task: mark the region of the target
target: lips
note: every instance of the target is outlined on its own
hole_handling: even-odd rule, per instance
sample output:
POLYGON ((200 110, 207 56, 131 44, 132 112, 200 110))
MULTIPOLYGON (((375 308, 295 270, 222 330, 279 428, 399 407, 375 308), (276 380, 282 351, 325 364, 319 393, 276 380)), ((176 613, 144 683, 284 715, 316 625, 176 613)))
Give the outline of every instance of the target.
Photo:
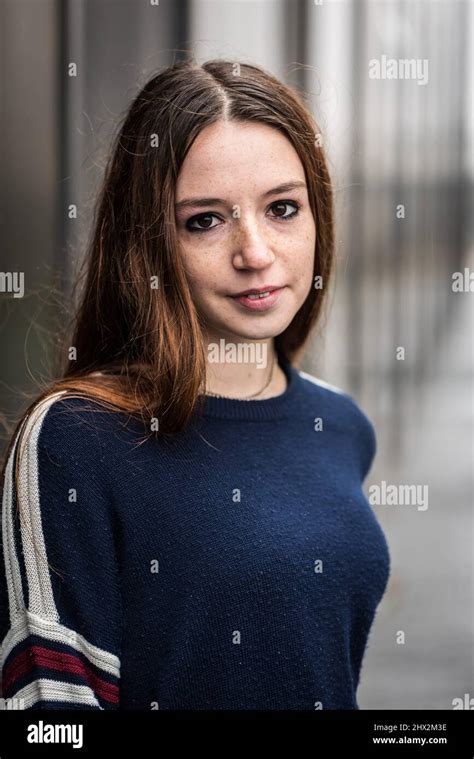
POLYGON ((273 291, 281 288, 281 286, 273 285, 268 285, 258 288, 251 288, 247 290, 242 291, 230 297, 239 297, 249 295, 258 295, 273 291))
POLYGON ((246 291, 242 294, 231 296, 234 301, 249 310, 254 311, 265 311, 271 308, 278 303, 284 290, 284 286, 282 287, 268 286, 267 288, 255 289, 246 291))

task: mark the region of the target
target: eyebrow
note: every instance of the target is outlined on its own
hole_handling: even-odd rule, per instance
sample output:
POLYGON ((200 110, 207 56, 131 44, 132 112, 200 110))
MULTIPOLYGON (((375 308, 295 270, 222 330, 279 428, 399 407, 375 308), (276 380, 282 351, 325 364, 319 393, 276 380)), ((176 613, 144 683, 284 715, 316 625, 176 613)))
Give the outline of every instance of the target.
MULTIPOLYGON (((191 198, 179 201, 176 205, 176 209, 181 209, 188 206, 197 207, 204 207, 220 205, 225 205, 226 201, 218 198, 191 198)), ((263 193, 261 197, 262 199, 273 195, 291 191, 295 189, 306 188, 306 183, 303 181, 291 181, 279 185, 263 193)))

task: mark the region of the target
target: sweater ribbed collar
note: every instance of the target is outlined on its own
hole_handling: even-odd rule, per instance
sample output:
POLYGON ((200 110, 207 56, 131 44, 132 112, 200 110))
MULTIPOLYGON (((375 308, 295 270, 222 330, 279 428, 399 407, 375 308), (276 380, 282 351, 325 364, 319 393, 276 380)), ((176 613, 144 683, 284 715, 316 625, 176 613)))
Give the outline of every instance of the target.
POLYGON ((296 409, 303 384, 303 380, 298 371, 282 354, 278 353, 278 361, 287 378, 287 386, 284 392, 277 396, 260 400, 256 399, 251 400, 224 398, 220 398, 212 396, 205 396, 203 412, 204 417, 227 419, 259 421, 287 418, 291 416, 296 409))

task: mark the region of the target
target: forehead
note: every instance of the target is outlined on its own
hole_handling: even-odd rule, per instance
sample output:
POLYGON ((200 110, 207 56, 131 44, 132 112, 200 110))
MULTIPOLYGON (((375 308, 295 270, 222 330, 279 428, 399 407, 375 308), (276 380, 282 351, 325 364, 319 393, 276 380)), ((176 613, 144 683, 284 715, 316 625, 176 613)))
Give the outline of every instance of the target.
POLYGON ((222 192, 233 187, 249 189, 250 187, 263 192, 270 186, 275 186, 291 179, 305 179, 304 169, 296 151, 286 136, 277 129, 261 123, 233 121, 229 122, 218 122, 207 127, 200 133, 189 150, 178 177, 176 196, 178 200, 186 194, 212 189, 214 193, 222 187, 222 192))

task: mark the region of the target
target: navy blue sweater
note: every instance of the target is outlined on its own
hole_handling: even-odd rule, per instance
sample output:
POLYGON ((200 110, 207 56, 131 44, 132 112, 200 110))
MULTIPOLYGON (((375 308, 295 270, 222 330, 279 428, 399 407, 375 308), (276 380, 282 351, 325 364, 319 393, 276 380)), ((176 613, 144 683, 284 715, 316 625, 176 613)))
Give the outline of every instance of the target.
POLYGON ((235 400, 207 397, 204 416, 171 441, 144 436, 137 421, 98 408, 93 402, 56 395, 39 404, 26 424, 19 472, 16 476, 17 443, 9 458, 4 484, 1 534, 4 558, 0 573, 0 650, 1 694, 14 708, 129 709, 359 709, 356 693, 370 629, 388 580, 391 561, 385 536, 361 488, 377 446, 372 424, 350 396, 280 360, 290 383, 282 395, 264 400, 235 400))

